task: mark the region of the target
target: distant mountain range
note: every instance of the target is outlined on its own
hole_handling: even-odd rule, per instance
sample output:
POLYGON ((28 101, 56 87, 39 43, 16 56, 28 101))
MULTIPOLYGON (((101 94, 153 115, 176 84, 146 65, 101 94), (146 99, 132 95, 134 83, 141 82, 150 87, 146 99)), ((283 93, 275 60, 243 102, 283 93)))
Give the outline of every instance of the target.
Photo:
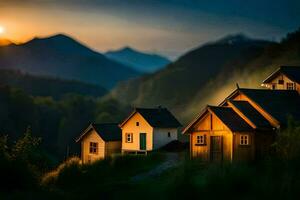
POLYGON ((171 61, 164 57, 159 55, 154 54, 150 54, 138 51, 129 47, 124 47, 124 48, 114 51, 109 51, 104 54, 109 58, 114 60, 131 67, 136 70, 142 72, 154 72, 164 67, 171 62, 171 61))
POLYGON ((265 54, 266 49, 277 44, 268 41, 252 39, 241 34, 236 35, 231 35, 216 41, 205 44, 187 53, 174 62, 170 64, 165 68, 153 74, 141 77, 127 82, 113 89, 110 95, 116 99, 120 99, 124 102, 138 106, 149 106, 162 105, 167 106, 175 112, 181 120, 186 121, 191 119, 195 113, 199 112, 205 104, 212 103, 216 103, 229 94, 234 87, 236 82, 243 83, 246 79, 242 76, 235 76, 246 70, 255 70, 255 67, 262 67, 266 64, 264 62, 254 65, 248 64, 253 61, 260 58, 262 54, 265 54), (227 86, 230 82, 230 87, 227 86))
POLYGON ((32 96, 49 96, 55 99, 61 99, 64 95, 69 94, 77 94, 91 96, 96 97, 100 97, 107 93, 107 90, 100 86, 84 83, 77 81, 62 80, 60 79, 48 77, 40 76, 35 76, 23 73, 19 71, 3 69, 0 69, 0 85, 6 85, 11 87, 20 89, 32 96))
POLYGON ((75 40, 63 34, 59 34, 46 38, 36 38, 26 43, 19 45, 12 44, 7 46, 0 47, 0 68, 16 69, 36 75, 44 75, 58 77, 64 79, 68 79, 77 80, 102 86, 106 88, 110 88, 116 85, 120 81, 127 80, 131 78, 139 76, 141 73, 123 64, 109 59, 105 56, 97 52, 92 50, 75 40))

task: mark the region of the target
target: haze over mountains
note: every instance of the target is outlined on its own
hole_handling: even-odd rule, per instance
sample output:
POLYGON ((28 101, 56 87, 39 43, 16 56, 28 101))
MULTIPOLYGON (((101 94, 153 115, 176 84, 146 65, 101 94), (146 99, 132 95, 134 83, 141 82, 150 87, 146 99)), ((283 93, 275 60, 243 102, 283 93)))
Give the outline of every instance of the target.
POLYGON ((114 51, 109 51, 104 54, 109 58, 112 59, 129 66, 138 71, 143 72, 154 72, 164 67, 171 62, 171 61, 164 57, 159 55, 154 54, 150 54, 138 51, 132 48, 128 47, 124 47, 124 48, 114 51))
POLYGON ((45 38, 36 38, 26 43, 19 45, 12 44, 7 46, 0 47, 0 68, 16 69, 36 75, 44 75, 58 77, 64 79, 72 79, 94 84, 110 88, 120 81, 139 76, 141 73, 127 66, 109 59, 105 56, 97 52, 92 50, 75 40, 65 35, 60 34, 45 38))
POLYGON ((187 53, 174 62, 170 64, 165 68, 151 75, 138 78, 119 85, 110 94, 113 98, 120 99, 126 103, 137 106, 148 106, 161 105, 168 106, 176 113, 180 120, 187 121, 194 117, 207 104, 217 104, 235 89, 237 82, 243 87, 258 87, 265 76, 280 65, 299 64, 300 62, 299 42, 300 36, 299 31, 289 35, 288 38, 279 43, 253 39, 240 34, 236 35, 232 35, 213 42, 208 43, 187 53))

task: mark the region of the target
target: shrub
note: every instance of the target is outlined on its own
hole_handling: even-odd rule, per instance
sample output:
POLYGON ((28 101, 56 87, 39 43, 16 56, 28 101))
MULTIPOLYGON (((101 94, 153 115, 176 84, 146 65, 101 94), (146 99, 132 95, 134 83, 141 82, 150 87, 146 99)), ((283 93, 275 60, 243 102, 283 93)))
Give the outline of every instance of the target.
POLYGON ((287 160, 292 160, 300 158, 300 123, 295 121, 291 118, 289 118, 287 128, 282 131, 279 133, 276 141, 273 146, 275 149, 280 159, 287 160))
POLYGON ((52 185, 53 186, 58 180, 61 182, 63 181, 60 179, 64 179, 73 178, 71 177, 63 177, 66 176, 67 171, 73 168, 80 168, 80 166, 81 160, 77 157, 72 157, 67 160, 59 165, 56 169, 49 172, 44 175, 41 179, 41 184, 44 186, 48 186, 52 185))

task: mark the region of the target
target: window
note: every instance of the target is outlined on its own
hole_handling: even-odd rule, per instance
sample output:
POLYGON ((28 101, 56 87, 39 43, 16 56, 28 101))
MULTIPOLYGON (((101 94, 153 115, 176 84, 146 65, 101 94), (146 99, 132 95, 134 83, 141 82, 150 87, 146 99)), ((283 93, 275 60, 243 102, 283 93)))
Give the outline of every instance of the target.
POLYGON ((98 143, 94 142, 90 142, 90 146, 89 150, 91 154, 98 154, 98 143))
POLYGON ((171 137, 171 133, 169 131, 168 133, 168 137, 171 137))
POLYGON ((206 141, 205 142, 206 138, 205 140, 205 135, 197 135, 196 140, 196 145, 205 145, 206 141))
POLYGON ((136 126, 139 126, 139 122, 136 122, 136 126))
POLYGON ((126 143, 132 143, 133 141, 133 134, 131 133, 126 133, 125 135, 125 139, 126 143))
POLYGON ((284 80, 278 80, 278 84, 283 85, 284 84, 284 80))
POLYGON ((240 145, 249 145, 249 136, 247 135, 241 135, 240 138, 240 145))
POLYGON ((287 90, 294 90, 294 83, 287 83, 287 90))

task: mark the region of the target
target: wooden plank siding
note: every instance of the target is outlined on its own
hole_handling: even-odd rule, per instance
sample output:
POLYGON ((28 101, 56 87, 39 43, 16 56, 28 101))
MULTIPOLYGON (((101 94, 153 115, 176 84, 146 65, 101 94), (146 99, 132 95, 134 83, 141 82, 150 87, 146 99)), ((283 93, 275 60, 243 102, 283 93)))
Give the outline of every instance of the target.
POLYGON ((221 136, 223 144, 222 145, 223 160, 228 160, 229 162, 232 158, 232 133, 214 114, 207 112, 203 118, 197 123, 194 125, 193 130, 190 137, 191 137, 191 149, 192 157, 197 157, 205 161, 209 161, 211 154, 210 156, 211 141, 210 137, 213 136, 221 136), (204 145, 198 145, 196 141, 198 135, 200 136, 201 135, 205 136, 206 141, 204 145))

